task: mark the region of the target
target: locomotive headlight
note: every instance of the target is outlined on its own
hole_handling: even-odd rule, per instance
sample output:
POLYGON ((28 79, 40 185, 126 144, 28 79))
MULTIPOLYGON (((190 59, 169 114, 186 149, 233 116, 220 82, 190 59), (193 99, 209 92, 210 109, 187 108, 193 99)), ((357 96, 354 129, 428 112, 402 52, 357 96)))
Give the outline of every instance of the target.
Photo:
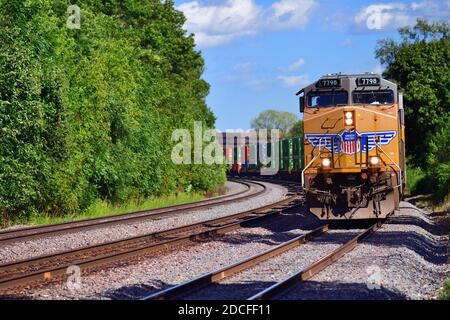
POLYGON ((331 163, 331 160, 329 158, 326 158, 322 159, 322 166, 325 167, 330 167, 331 163))
POLYGON ((354 119, 353 121, 354 116, 353 112, 349 111, 347 111, 347 113, 346 111, 344 115, 345 117, 345 124, 346 126, 350 126, 353 125, 354 121, 354 119))
POLYGON ((370 159, 370 163, 375 166, 376 165, 378 165, 380 161, 379 157, 371 157, 370 159))

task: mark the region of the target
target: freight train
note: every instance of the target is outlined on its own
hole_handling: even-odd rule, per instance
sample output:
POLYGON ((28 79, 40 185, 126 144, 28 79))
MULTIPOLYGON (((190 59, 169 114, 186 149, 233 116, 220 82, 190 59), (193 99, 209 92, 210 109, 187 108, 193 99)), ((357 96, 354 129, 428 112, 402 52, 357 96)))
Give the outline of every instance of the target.
MULTIPOLYGON (((303 115, 304 127, 303 137, 278 141, 276 149, 267 143, 267 151, 278 150, 278 177, 301 181, 306 199, 306 205, 309 211, 322 220, 379 219, 384 218, 398 210, 406 184, 405 167, 405 145, 403 97, 397 85, 373 73, 347 75, 341 74, 328 74, 299 91, 300 111, 303 115)), ((230 173, 237 175, 256 175, 261 171, 260 152, 261 144, 246 141, 240 146, 224 147, 225 156, 231 164, 230 173)))

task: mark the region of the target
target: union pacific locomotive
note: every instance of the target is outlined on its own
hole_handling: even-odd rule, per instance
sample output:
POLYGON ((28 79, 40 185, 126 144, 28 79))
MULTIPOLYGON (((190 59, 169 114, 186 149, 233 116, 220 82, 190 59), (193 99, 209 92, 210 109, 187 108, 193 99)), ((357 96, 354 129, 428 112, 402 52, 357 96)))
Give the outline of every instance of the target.
MULTIPOLYGON (((301 180, 306 197, 306 204, 311 213, 324 220, 363 219, 375 219, 384 218, 399 209, 399 205, 405 186, 405 144, 403 99, 397 85, 373 73, 351 75, 333 74, 324 76, 314 83, 302 89, 297 93, 300 101, 300 111, 304 116, 304 140, 292 139, 279 142, 280 175, 284 178, 288 176, 301 180)), ((258 161, 256 166, 247 165, 252 152, 258 154, 256 145, 246 144, 243 165, 240 164, 237 147, 232 172, 242 174, 253 174, 258 171, 258 161)))
POLYGON ((347 75, 337 74, 324 76, 316 82, 299 91, 300 101, 300 110, 304 115, 304 160, 305 166, 302 172, 302 182, 309 210, 318 217, 323 220, 384 218, 398 209, 405 185, 405 144, 403 99, 397 85, 377 75, 368 73, 364 74, 347 75))

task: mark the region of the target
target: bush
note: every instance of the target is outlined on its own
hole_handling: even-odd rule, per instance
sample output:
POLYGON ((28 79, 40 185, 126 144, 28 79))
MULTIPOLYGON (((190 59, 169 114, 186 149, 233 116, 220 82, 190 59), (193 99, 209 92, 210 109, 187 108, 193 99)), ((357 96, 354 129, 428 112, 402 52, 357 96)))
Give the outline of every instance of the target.
POLYGON ((432 136, 427 140, 427 145, 429 145, 430 152, 426 155, 426 162, 421 168, 417 167, 407 167, 407 181, 408 189, 412 195, 423 194, 433 194, 434 200, 438 202, 443 200, 450 194, 450 146, 448 142, 450 141, 450 125, 442 127, 432 136))
POLYGON ((1 1, 0 6, 0 116, 0 219, 16 219, 38 214, 62 215, 82 212, 98 200, 119 204, 130 200, 174 193, 192 185, 190 191, 205 191, 225 181, 223 167, 200 165, 193 170, 177 167, 171 160, 171 134, 174 129, 193 128, 193 121, 201 121, 205 128, 214 128, 215 117, 204 102, 210 86, 200 78, 204 68, 203 58, 195 49, 193 37, 187 36, 183 28, 185 17, 174 8, 173 1, 148 0, 108 1, 81 0, 76 3, 81 9, 81 29, 66 29, 68 3, 64 0, 31 0, 27 1, 1 1))
POLYGON ((448 120, 446 125, 437 130, 437 132, 429 139, 428 143, 430 150, 429 154, 427 156, 428 176, 434 187, 436 197, 440 200, 449 194, 450 190, 450 125, 448 120))
POLYGON ((450 300, 450 280, 446 280, 448 281, 445 281, 443 291, 441 297, 444 300, 450 300))
POLYGON ((405 103, 406 139, 406 148, 409 153, 409 163, 414 168, 408 168, 409 188, 413 193, 433 193, 437 201, 442 201, 449 192, 450 180, 450 107, 450 76, 448 58, 450 54, 450 24, 445 21, 429 23, 425 20, 418 19, 415 26, 402 28, 399 30, 401 41, 397 42, 392 39, 381 40, 375 54, 386 67, 383 76, 397 83, 402 89, 405 103))
POLYGON ((407 191, 412 195, 416 195, 426 191, 423 187, 424 180, 426 177, 426 175, 421 168, 407 166, 406 174, 407 176, 407 191))

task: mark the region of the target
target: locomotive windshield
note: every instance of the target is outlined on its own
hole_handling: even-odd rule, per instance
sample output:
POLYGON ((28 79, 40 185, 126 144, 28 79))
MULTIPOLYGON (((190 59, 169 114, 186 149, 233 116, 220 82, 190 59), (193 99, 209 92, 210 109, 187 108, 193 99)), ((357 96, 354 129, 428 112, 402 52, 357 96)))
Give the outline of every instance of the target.
POLYGON ((333 107, 337 105, 348 105, 348 93, 345 91, 340 91, 338 92, 320 92, 310 93, 308 96, 308 107, 333 107))
POLYGON ((353 104, 379 105, 385 105, 394 103, 394 95, 393 91, 389 90, 390 91, 353 91, 353 104))

